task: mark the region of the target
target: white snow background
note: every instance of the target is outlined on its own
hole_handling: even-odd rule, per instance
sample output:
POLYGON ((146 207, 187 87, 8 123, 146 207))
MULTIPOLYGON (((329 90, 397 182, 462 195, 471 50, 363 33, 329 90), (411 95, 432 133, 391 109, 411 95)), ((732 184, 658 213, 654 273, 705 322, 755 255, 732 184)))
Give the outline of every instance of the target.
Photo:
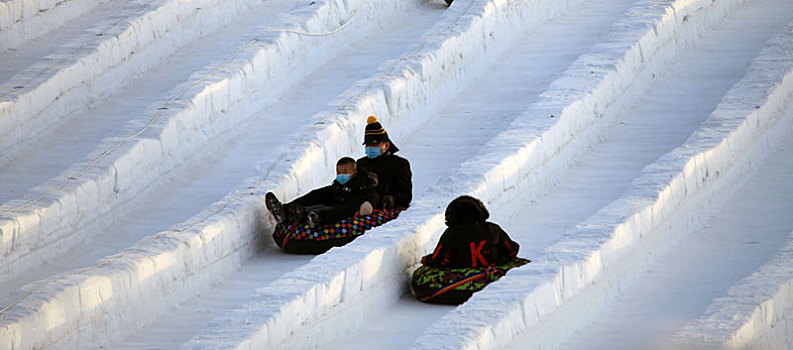
POLYGON ((791 238, 793 201, 793 107, 793 5, 783 0, 457 0, 448 9, 442 1, 243 0, 59 1, 5 0, 0 3, 0 308, 0 349, 175 348, 195 349, 328 348, 452 349, 551 348, 702 348, 785 349, 793 347, 791 238), (267 190, 287 201, 331 180, 339 156, 362 156, 362 131, 368 114, 376 114, 413 167, 415 201, 398 219, 370 231, 352 243, 313 258, 283 254, 271 242, 273 223, 262 202, 267 190), (479 196, 533 262, 510 273, 457 308, 422 304, 411 298, 406 284, 420 257, 432 249, 443 229, 444 205, 461 193, 479 196), (698 299, 687 304, 674 294, 679 289, 698 299))

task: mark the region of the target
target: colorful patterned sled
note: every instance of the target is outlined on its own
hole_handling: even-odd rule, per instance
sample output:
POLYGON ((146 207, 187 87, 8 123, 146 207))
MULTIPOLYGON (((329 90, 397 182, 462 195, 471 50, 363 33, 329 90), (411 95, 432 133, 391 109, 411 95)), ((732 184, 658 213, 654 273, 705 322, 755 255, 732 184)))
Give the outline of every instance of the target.
POLYGON ((411 286, 419 300, 430 303, 449 304, 458 305, 463 303, 471 297, 474 293, 483 289, 490 283, 504 276, 508 270, 530 263, 529 259, 516 258, 508 262, 500 265, 484 268, 445 268, 422 266, 413 272, 411 286))
POLYGON ((324 225, 316 229, 311 229, 307 224, 289 223, 285 222, 277 225, 273 234, 273 238, 278 246, 286 252, 297 254, 322 254, 331 248, 345 245, 372 228, 396 218, 406 208, 394 208, 386 210, 376 210, 370 215, 360 215, 345 219, 333 224, 324 225))

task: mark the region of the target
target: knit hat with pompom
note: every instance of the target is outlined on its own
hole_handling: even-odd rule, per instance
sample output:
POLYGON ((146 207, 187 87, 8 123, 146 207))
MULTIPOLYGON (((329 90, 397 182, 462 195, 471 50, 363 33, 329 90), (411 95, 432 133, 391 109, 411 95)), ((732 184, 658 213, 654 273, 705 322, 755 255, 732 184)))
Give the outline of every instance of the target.
POLYGON ((398 149, 393 143, 390 139, 386 131, 373 114, 367 118, 367 124, 365 128, 364 139, 364 145, 378 145, 384 142, 389 141, 391 144, 389 150, 392 154, 398 151, 398 149))
POLYGON ((378 121, 376 117, 372 115, 367 118, 367 124, 365 129, 364 138, 364 144, 377 145, 381 143, 389 140, 388 135, 386 131, 383 127, 378 121))

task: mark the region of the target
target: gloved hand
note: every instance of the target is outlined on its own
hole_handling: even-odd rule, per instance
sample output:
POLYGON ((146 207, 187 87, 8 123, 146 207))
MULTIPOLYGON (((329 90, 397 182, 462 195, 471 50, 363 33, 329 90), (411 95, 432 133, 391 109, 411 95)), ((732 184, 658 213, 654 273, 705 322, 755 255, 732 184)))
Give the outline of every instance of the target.
POLYGON ((377 186, 379 182, 378 176, 376 173, 372 172, 368 172, 367 175, 369 179, 369 183, 371 187, 377 187, 377 186))
POLYGON ((360 215, 371 215, 373 211, 373 207, 371 203, 369 201, 365 201, 365 202, 361 204, 359 211, 360 215))
POLYGON ((391 195, 385 195, 382 200, 383 208, 388 209, 393 208, 395 205, 395 200, 393 196, 391 195))

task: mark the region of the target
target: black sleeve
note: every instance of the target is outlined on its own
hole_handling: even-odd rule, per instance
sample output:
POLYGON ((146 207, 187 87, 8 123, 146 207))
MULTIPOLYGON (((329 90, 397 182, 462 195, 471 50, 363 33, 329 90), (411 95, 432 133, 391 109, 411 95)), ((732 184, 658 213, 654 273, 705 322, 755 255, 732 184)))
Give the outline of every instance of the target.
POLYGON ((395 201, 394 201, 397 206, 408 206, 412 200, 412 174, 409 162, 405 159, 399 159, 400 163, 394 177, 393 189, 392 190, 395 201))
POLYGON ((334 223, 344 219, 352 217, 355 213, 359 210, 361 202, 357 202, 353 200, 349 200, 337 205, 322 214, 324 219, 329 221, 326 223, 334 223))
POLYGON ((367 188, 369 189, 366 189, 363 195, 363 201, 361 201, 361 204, 366 201, 370 202, 370 203, 373 207, 374 208, 379 208, 380 206, 380 196, 378 192, 372 188, 367 188))
POLYGON ((379 196, 376 191, 370 188, 367 188, 356 192, 358 193, 350 197, 342 203, 335 206, 334 208, 342 217, 350 217, 359 211, 361 205, 366 201, 368 201, 372 204, 373 208, 377 208, 378 196, 379 196))
POLYGON ((433 253, 427 255, 421 258, 421 262, 423 265, 433 267, 442 267, 446 266, 451 262, 451 258, 452 252, 446 238, 449 230, 448 228, 442 235, 433 253))
POLYGON ((330 203, 332 196, 332 185, 331 185, 313 190, 307 194, 300 197, 290 202, 290 204, 295 203, 299 204, 305 207, 314 205, 330 203))
POLYGON ((499 259, 501 262, 513 259, 517 256, 519 249, 519 244, 511 239, 505 231, 499 226, 497 224, 491 223, 491 227, 497 235, 498 239, 498 247, 499 259))
POLYGON ((356 178, 360 177, 360 182, 356 183, 356 187, 358 190, 358 192, 356 200, 361 204, 366 201, 370 202, 374 208, 378 208, 380 205, 380 196, 376 189, 372 185, 369 178, 370 172, 363 170, 363 171, 359 169, 356 178))

